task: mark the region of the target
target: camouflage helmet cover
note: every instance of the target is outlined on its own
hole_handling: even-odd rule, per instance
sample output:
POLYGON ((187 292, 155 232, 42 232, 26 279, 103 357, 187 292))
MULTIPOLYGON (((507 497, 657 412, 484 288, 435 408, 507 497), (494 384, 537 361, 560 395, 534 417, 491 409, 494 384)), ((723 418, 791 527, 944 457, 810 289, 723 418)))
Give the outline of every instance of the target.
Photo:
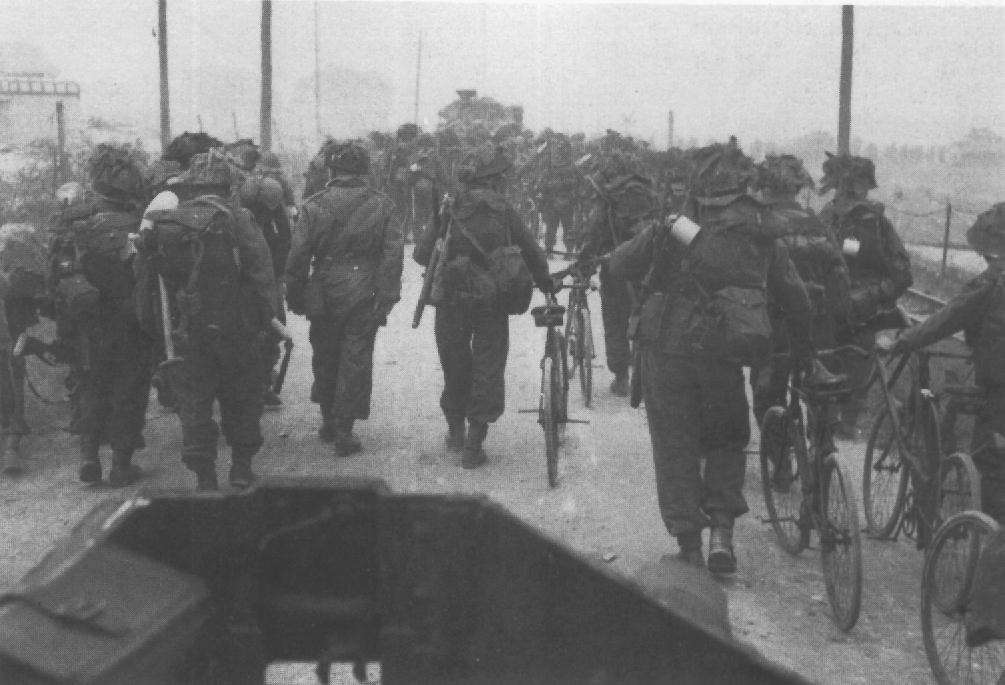
POLYGON ((128 149, 106 144, 99 144, 89 160, 89 175, 92 187, 96 193, 108 196, 127 196, 133 198, 144 198, 147 190, 144 168, 131 157, 128 149))
POLYGON ((749 183, 757 176, 753 161, 742 152, 734 136, 725 144, 715 144, 693 151, 694 169, 691 176, 691 194, 699 200, 730 201, 737 196, 745 193, 749 183))
POLYGON ((204 153, 199 153, 192 156, 189 167, 181 176, 181 180, 185 185, 200 187, 212 187, 218 189, 229 189, 240 180, 237 173, 221 152, 214 150, 204 153))
POLYGON ((835 155, 826 151, 827 158, 821 167, 824 173, 819 193, 825 193, 830 190, 838 188, 842 183, 854 180, 860 180, 866 183, 869 190, 877 187, 875 176, 875 166, 872 160, 865 157, 850 155, 835 155))
POLYGON ((283 189, 280 183, 274 179, 266 177, 264 178, 250 178, 243 183, 240 190, 240 198, 242 203, 247 206, 260 205, 272 211, 276 210, 281 207, 283 200, 283 189))
POLYGON ((363 175, 369 172, 370 160, 369 152, 363 145, 357 142, 348 142, 346 143, 333 145, 326 150, 325 166, 333 171, 340 171, 355 175, 363 175))
POLYGON ((757 165, 757 175, 753 182, 753 188, 776 194, 785 194, 796 193, 806 187, 813 188, 815 185, 813 180, 806 170, 801 159, 791 154, 773 155, 768 154, 764 161, 757 165))
POLYGON ((968 242, 973 249, 986 255, 994 255, 1005 256, 1005 202, 995 205, 978 216, 975 222, 967 232, 966 237, 968 242))
POLYGON ((476 150, 465 157, 458 170, 458 179, 463 182, 468 182, 500 175, 510 169, 512 165, 509 159, 505 156, 504 151, 500 146, 486 143, 479 146, 476 150))

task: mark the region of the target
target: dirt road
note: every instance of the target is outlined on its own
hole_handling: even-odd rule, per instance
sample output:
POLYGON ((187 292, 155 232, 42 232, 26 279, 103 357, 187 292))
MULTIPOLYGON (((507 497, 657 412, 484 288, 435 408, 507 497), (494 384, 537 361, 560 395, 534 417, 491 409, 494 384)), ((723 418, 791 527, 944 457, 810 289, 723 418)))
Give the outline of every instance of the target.
MULTIPOLYGON (((610 560, 609 566, 629 576, 675 548, 658 517, 646 417, 606 391, 611 377, 603 366, 602 337, 598 335, 594 409, 585 409, 576 384, 570 392, 570 415, 591 423, 569 425, 562 453, 560 486, 552 491, 546 484, 542 435, 534 416, 516 410, 537 408, 539 358, 544 336, 529 316, 511 319, 511 350, 507 373, 507 413, 491 429, 486 444, 490 462, 476 471, 464 471, 443 450, 444 425, 438 405, 441 376, 432 336, 432 310, 417 331, 409 327, 420 276, 419 268, 407 259, 403 299, 378 337, 372 418, 358 425, 365 451, 348 459, 334 459, 328 446, 316 441, 317 411, 307 398, 311 378, 305 320, 292 317, 297 342, 281 409, 267 413, 262 422, 267 441, 255 467, 261 474, 363 476, 381 478, 398 491, 484 493, 583 554, 610 560)), ((863 539, 865 574, 862 614, 857 626, 846 635, 832 625, 816 549, 793 558, 776 546, 770 526, 765 525, 755 444, 751 444, 746 495, 752 511, 737 523, 736 543, 740 569, 734 578, 722 581, 728 595, 733 633, 770 657, 821 683, 931 683, 922 647, 918 617, 921 556, 907 541, 880 543, 863 539)), ((25 441, 32 454, 29 474, 17 480, 0 480, 0 586, 14 584, 85 511, 116 492, 104 486, 86 487, 76 481, 76 449, 64 430, 66 404, 45 405, 32 399, 29 419, 36 433, 25 441)), ((179 462, 180 430, 176 419, 152 401, 148 412, 147 447, 137 458, 144 470, 143 485, 190 488, 195 481, 179 462)), ((34 370, 41 394, 59 400, 60 384, 34 370)), ((841 445, 858 479, 862 449, 841 445)), ((594 331, 601 332, 599 300, 594 299, 594 331)), ((226 456, 219 467, 225 477, 226 456)))

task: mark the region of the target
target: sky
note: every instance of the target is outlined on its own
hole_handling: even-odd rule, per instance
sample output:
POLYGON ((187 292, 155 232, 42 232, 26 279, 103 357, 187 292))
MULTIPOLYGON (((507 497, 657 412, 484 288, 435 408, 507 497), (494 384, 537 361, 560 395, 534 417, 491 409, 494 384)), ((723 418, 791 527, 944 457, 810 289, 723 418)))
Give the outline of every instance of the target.
MULTIPOLYGON (((817 129, 836 133, 841 19, 840 6, 587 4, 332 2, 277 0, 273 4, 273 54, 278 128, 312 132, 314 125, 315 4, 318 16, 319 58, 323 67, 363 73, 363 84, 321 93, 326 118, 354 105, 352 90, 373 82, 382 102, 353 119, 354 127, 389 128, 413 118, 419 33, 422 37, 419 123, 435 129, 438 110, 454 99, 456 88, 473 87, 507 105, 522 104, 527 127, 596 133, 611 127, 665 146, 668 109, 674 111, 677 138, 783 141, 817 129)), ((1005 5, 981 6, 856 6, 852 118, 852 135, 874 143, 943 144, 959 139, 973 127, 1005 132, 1005 5)), ((32 42, 42 48, 64 78, 80 82, 85 112, 158 126, 157 0, 1 0, 0 42, 32 42)), ((198 114, 209 132, 227 138, 233 128, 257 138, 260 4, 257 0, 168 0, 170 81, 173 131, 195 130, 198 114)), ((323 128, 342 135, 351 133, 323 123, 323 128)))

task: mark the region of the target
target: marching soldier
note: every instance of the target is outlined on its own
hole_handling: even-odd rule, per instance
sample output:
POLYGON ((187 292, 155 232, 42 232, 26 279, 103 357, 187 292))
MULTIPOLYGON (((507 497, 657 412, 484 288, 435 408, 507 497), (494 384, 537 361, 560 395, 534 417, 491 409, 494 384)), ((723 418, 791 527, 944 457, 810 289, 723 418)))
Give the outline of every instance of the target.
MULTIPOLYGON (((641 220, 652 216, 658 207, 649 179, 632 173, 626 163, 619 157, 613 157, 594 186, 597 196, 596 203, 579 258, 580 263, 605 254, 632 237, 631 229, 641 220)), ((607 264, 602 264, 600 270, 600 293, 607 366, 614 375, 610 388, 613 395, 627 397, 629 393, 629 369, 631 362, 631 349, 628 334, 628 321, 634 305, 632 286, 628 281, 613 274, 607 264)))
POLYGON ((400 222, 393 202, 386 195, 369 187, 364 179, 369 171, 369 154, 363 146, 355 142, 329 146, 325 163, 332 177, 324 190, 305 201, 297 224, 285 270, 288 303, 291 310, 309 317, 314 381, 310 399, 319 404, 322 420, 318 438, 334 444, 336 456, 349 456, 363 448, 359 439, 353 432, 354 421, 369 418, 373 370, 373 352, 376 334, 399 298, 404 253, 400 222))
MULTIPOLYGON (((542 291, 550 292, 553 287, 545 255, 516 212, 504 197, 504 175, 511 165, 499 149, 491 145, 486 145, 467 157, 458 176, 464 187, 449 211, 449 236, 440 268, 445 270, 445 299, 436 305, 435 334, 444 381, 440 404, 448 426, 447 447, 454 452, 462 452, 462 467, 472 469, 481 466, 487 458, 482 446, 490 425, 503 414, 505 403, 504 376, 509 347, 508 315, 492 294, 486 295, 477 286, 487 277, 487 269, 476 246, 465 233, 469 234, 487 254, 510 241, 518 246, 535 282, 542 291)), ((414 252, 414 259, 423 266, 427 265, 438 237, 435 231, 428 231, 414 252)))
POLYGON ((964 290, 924 322, 902 331, 893 341, 881 340, 878 344, 894 353, 905 353, 924 347, 963 330, 973 354, 975 384, 983 390, 985 404, 976 419, 973 436, 972 453, 980 474, 982 505, 984 511, 1001 523, 1005 523, 1005 457, 1000 448, 1001 439, 1005 436, 1005 203, 999 203, 979 216, 967 233, 968 243, 986 259, 987 269, 965 286, 964 290))
MULTIPOLYGON (((837 332, 839 344, 853 343, 869 351, 875 345, 875 330, 890 327, 891 320, 899 319, 896 310, 896 301, 912 284, 909 255, 891 223, 885 216, 883 204, 868 199, 868 192, 876 186, 874 162, 866 158, 848 155, 833 156, 829 153, 823 165, 824 176, 821 182, 821 193, 834 189, 834 198, 821 210, 820 219, 835 235, 842 246, 850 277, 850 310, 846 322, 837 332)), ((868 360, 854 358, 845 361, 845 368, 853 388, 857 390, 842 408, 837 436, 847 439, 858 439, 858 418, 865 401, 864 388, 870 369, 868 360)))
MULTIPOLYGON (((727 348, 717 317, 707 316, 709 298, 725 288, 741 289, 750 294, 751 307, 766 296, 784 308, 790 325, 793 353, 800 357, 810 356, 810 312, 806 292, 784 248, 771 229, 767 208, 745 192, 753 171, 751 161, 734 144, 710 146, 699 154, 690 192, 694 201, 688 215, 667 226, 653 222, 614 252, 609 267, 616 279, 639 280, 649 275, 649 294, 643 306, 637 336, 642 355, 642 387, 653 450, 659 503, 665 526, 678 543, 683 561, 704 566, 701 531, 710 524, 708 569, 721 574, 737 570, 732 538, 733 521, 748 510, 742 492, 746 463, 744 451, 749 437, 749 414, 743 376, 744 358, 754 350, 727 348)), ((770 331, 760 331, 767 349, 770 331)), ((745 330, 745 340, 755 331, 745 330)))

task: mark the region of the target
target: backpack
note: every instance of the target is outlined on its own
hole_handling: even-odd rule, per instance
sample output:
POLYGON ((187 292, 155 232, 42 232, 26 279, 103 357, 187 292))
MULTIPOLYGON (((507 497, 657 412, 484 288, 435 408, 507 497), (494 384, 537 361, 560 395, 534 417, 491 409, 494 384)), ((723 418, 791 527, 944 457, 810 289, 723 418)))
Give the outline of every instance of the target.
POLYGON ((698 297, 685 330, 684 337, 693 352, 737 361, 748 367, 763 362, 771 348, 772 331, 766 294, 769 249, 773 248, 770 237, 758 234, 751 221, 734 215, 725 221, 714 219, 701 221, 703 229, 691 244, 684 266, 689 281, 698 297))
POLYGON ((220 198, 213 196, 201 196, 180 204, 176 209, 151 211, 146 216, 152 223, 155 268, 169 286, 194 291, 201 273, 207 253, 225 251, 236 265, 239 261, 233 230, 234 215, 231 208, 220 198))
POLYGON ((8 274, 10 287, 7 297, 14 298, 32 298, 44 294, 46 290, 47 260, 47 249, 36 233, 34 227, 27 224, 8 224, 0 228, 0 270, 8 274))
MULTIPOLYGON (((506 245, 494 249, 488 253, 451 210, 451 219, 461 234, 466 237, 478 253, 487 267, 487 278, 481 277, 486 271, 464 261, 464 268, 452 267, 459 273, 463 273, 469 275, 469 280, 455 289, 461 293, 466 292, 475 293, 472 299, 479 301, 495 300, 508 315, 524 314, 528 309, 533 293, 533 281, 519 246, 513 244, 508 225, 506 229, 506 245), (480 282, 484 282, 484 286, 476 287, 480 282)), ((462 256, 452 260, 458 264, 467 258, 462 256)))
POLYGON ((123 298, 131 296, 135 283, 130 257, 130 234, 138 232, 139 220, 135 215, 125 212, 101 212, 71 223, 69 237, 75 249, 77 269, 104 298, 123 298))

